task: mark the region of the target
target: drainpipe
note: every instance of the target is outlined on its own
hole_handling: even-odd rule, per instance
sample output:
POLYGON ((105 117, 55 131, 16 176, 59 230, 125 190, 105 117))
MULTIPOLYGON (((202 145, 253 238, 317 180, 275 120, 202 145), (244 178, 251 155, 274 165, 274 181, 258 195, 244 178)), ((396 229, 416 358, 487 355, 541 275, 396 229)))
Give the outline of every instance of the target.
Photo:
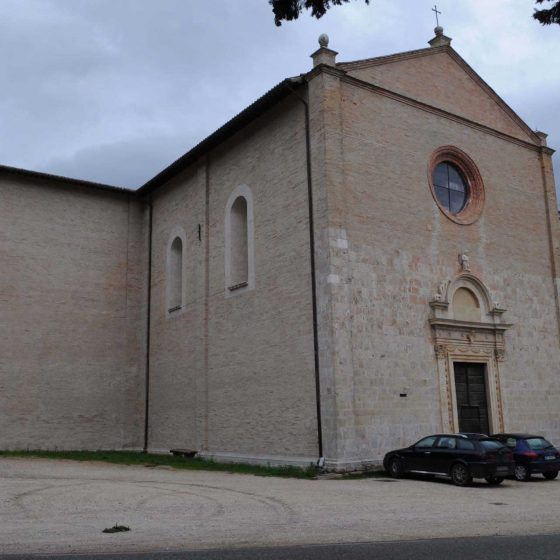
POLYGON ((553 289, 558 327, 558 335, 560 340, 560 295, 557 278, 560 277, 560 268, 557 261, 556 254, 558 243, 555 239, 558 229, 553 224, 553 220, 556 220, 556 213, 555 208, 551 207, 551 202, 554 203, 555 199, 554 193, 555 189, 554 178, 552 174, 548 179, 547 169, 550 165, 550 173, 553 173, 551 157, 554 151, 547 146, 547 134, 540 131, 535 131, 540 140, 540 145, 539 156, 545 206, 547 234, 549 249, 549 255, 552 277, 553 289))
POLYGON ((296 84, 301 84, 305 82, 304 78, 300 76, 288 80, 284 82, 285 87, 303 104, 305 112, 306 158, 306 167, 308 199, 309 228, 310 246, 311 283, 312 291, 313 334, 316 400, 317 430, 319 460, 316 465, 321 467, 324 465, 322 423, 320 385, 318 328, 317 294, 316 283, 315 250, 313 201, 312 182, 310 131, 309 105, 308 101, 304 98, 290 86, 290 82, 296 84))
POLYGON ((146 322, 146 338, 145 342, 146 346, 145 357, 145 399, 144 422, 144 438, 143 453, 147 453, 148 449, 149 423, 149 393, 150 371, 150 351, 151 319, 151 293, 152 259, 153 207, 150 198, 144 200, 149 209, 148 234, 148 259, 147 282, 146 322))

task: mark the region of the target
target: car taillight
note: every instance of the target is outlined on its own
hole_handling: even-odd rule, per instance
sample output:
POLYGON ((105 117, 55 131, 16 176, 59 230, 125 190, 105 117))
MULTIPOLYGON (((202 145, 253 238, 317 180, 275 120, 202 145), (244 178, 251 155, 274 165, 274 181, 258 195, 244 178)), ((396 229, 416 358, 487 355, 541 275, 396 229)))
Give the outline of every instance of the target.
POLYGON ((538 454, 536 452, 532 451, 528 451, 522 453, 523 456, 529 458, 534 459, 538 458, 538 454))
POLYGON ((493 453, 486 453, 486 459, 491 460, 495 460, 497 459, 497 455, 493 453))

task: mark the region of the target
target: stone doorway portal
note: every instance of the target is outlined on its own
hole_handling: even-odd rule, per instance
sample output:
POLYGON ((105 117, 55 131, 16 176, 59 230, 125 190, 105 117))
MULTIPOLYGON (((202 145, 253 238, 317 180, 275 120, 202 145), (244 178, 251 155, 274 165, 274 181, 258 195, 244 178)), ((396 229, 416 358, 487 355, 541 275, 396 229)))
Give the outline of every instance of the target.
MULTIPOLYGON (((512 325, 504 322, 503 317, 505 310, 497 303, 483 283, 468 271, 464 271, 454 279, 440 283, 438 290, 430 304, 432 315, 429 321, 432 329, 439 381, 442 431, 456 432, 461 431, 488 433, 504 432, 504 413, 500 385, 501 369, 506 358, 505 333, 512 325)), ((467 258, 461 254, 463 261, 467 258)))
POLYGON ((490 434, 489 423, 487 388, 485 369, 485 364, 481 363, 467 362, 453 362, 454 370, 456 401, 459 431, 464 432, 470 432, 490 434))

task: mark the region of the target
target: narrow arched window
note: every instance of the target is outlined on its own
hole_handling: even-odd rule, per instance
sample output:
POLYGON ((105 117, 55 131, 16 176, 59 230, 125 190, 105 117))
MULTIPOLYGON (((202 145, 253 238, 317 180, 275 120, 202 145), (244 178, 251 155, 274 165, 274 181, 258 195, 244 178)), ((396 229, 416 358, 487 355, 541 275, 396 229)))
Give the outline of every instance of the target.
POLYGON ((251 190, 245 185, 239 185, 230 196, 226 206, 225 225, 225 268, 226 294, 239 293, 254 287, 253 226, 253 206, 251 190))
POLYGON ((230 252, 230 282, 232 287, 242 285, 248 284, 248 243, 247 220, 247 201, 243 196, 239 196, 232 205, 230 223, 230 237, 231 241, 230 252))
POLYGON ((168 276, 167 280, 168 286, 168 312, 172 312, 181 309, 183 302, 183 240, 179 237, 175 237, 170 246, 168 262, 168 276))

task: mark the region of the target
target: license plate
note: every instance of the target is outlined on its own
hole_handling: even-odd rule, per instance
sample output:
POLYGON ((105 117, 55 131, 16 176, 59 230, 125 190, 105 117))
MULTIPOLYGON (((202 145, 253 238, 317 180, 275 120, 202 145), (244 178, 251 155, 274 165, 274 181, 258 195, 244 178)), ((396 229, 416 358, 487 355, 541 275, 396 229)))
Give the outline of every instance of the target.
POLYGON ((545 456, 545 460, 553 460, 557 457, 553 456, 545 456))

